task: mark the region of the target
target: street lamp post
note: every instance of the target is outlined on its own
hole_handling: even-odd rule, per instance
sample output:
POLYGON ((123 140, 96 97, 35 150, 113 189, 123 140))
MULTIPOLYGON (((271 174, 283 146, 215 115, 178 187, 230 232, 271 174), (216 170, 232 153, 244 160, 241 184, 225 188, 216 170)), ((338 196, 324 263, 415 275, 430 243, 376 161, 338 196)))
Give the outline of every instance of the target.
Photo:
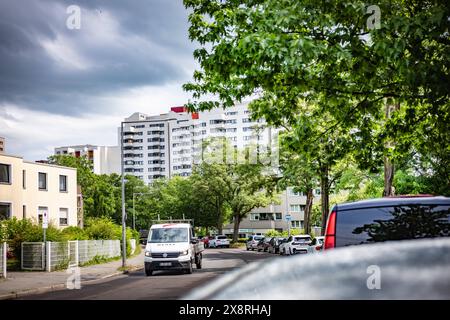
POLYGON ((120 135, 121 143, 121 157, 120 155, 121 161, 121 188, 122 216, 122 268, 126 268, 126 221, 125 198, 125 187, 124 164, 124 158, 123 149, 124 139, 123 128, 124 122, 121 122, 121 131, 120 135))

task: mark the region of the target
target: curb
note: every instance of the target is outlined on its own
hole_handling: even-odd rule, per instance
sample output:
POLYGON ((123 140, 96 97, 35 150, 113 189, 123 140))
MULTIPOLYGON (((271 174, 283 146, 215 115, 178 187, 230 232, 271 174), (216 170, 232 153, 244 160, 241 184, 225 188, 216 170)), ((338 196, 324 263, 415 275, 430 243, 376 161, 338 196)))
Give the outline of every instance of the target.
MULTIPOLYGON (((0 300, 10 300, 19 298, 30 295, 46 293, 50 292, 59 291, 66 289, 66 284, 57 284, 51 286, 28 289, 17 292, 13 292, 8 294, 0 295, 0 300)), ((81 285, 94 283, 98 281, 102 280, 116 276, 127 274, 123 271, 116 271, 116 272, 105 275, 98 278, 97 279, 93 279, 81 281, 81 285)), ((143 269, 143 266, 131 266, 127 271, 129 272, 143 269)))

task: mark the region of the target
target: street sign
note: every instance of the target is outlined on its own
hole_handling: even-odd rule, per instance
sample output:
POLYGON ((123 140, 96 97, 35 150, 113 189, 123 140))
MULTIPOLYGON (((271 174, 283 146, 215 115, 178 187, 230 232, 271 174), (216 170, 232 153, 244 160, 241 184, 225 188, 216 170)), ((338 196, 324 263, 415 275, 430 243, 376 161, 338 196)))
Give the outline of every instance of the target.
POLYGON ((48 227, 48 215, 47 211, 43 211, 43 215, 42 226, 43 229, 47 229, 48 227))
POLYGON ((291 221, 292 217, 290 214, 288 214, 285 216, 285 220, 287 221, 291 221))

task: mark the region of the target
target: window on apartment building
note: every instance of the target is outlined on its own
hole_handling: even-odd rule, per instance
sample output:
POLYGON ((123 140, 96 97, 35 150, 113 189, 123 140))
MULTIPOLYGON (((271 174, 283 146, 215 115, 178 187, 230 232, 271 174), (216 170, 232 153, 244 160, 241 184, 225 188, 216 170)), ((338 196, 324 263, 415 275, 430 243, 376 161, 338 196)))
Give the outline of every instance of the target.
POLYGON ((231 112, 227 112, 224 114, 228 116, 233 115, 237 115, 238 113, 238 111, 229 111, 231 112))
POLYGON ((251 119, 249 118, 243 118, 242 121, 242 123, 247 123, 251 122, 251 119))
POLYGON ((314 190, 315 195, 320 195, 321 193, 321 189, 319 188, 314 190))
POLYGON ((268 220, 272 220, 274 219, 273 217, 273 213, 260 213, 259 216, 259 220, 264 220, 264 221, 268 220))
POLYGON ((59 191, 61 192, 65 192, 69 191, 67 189, 67 176, 65 175, 60 175, 59 178, 59 191))
POLYGON ((235 119, 230 119, 225 121, 227 122, 225 123, 230 124, 236 124, 237 122, 237 120, 235 119))
POLYGON ((304 194, 301 192, 295 192, 294 189, 289 189, 289 195, 292 196, 300 196, 304 194))
POLYGON ((7 164, 1 164, 0 162, 0 183, 11 183, 11 165, 7 164))
POLYGON ((282 220, 282 213, 281 212, 277 212, 276 214, 275 212, 275 220, 282 220))
POLYGON ((294 221, 291 221, 291 227, 294 228, 300 228, 300 221, 296 220, 292 220, 294 221))
POLYGON ((22 170, 22 183, 23 189, 26 189, 26 170, 22 170))
POLYGON ((251 131, 254 129, 251 127, 244 127, 243 130, 244 132, 251 131))
POLYGON ((226 132, 236 132, 237 130, 237 128, 228 128, 227 127, 226 132))
POLYGON ((298 204, 293 204, 295 205, 290 205, 290 211, 295 212, 300 212, 302 211, 302 207, 305 207, 298 204))
POLYGON ((0 220, 5 220, 10 218, 11 216, 11 205, 10 203, 6 203, 0 202, 0 220))
POLYGON ((26 214, 26 205, 23 205, 23 211, 22 212, 24 221, 27 217, 26 214))
POLYGON ((47 190, 47 173, 38 172, 38 186, 39 190, 47 190))
POLYGON ((62 226, 67 226, 68 224, 68 209, 66 208, 60 208, 59 211, 59 225, 62 226))

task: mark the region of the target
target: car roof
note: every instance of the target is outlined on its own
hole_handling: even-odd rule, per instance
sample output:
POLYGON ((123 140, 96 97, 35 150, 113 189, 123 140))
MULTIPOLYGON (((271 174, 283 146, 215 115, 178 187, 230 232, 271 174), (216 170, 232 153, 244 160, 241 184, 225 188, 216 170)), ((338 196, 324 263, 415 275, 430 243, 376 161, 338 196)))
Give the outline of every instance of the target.
POLYGON ((384 206, 413 205, 450 205, 450 198, 441 196, 398 196, 394 197, 387 197, 375 199, 364 200, 352 202, 347 202, 335 205, 334 209, 338 211, 365 208, 380 207, 384 206))
POLYGON ((151 226, 151 229, 164 228, 190 228, 191 226, 190 224, 186 223, 166 223, 164 224, 155 224, 151 226))

